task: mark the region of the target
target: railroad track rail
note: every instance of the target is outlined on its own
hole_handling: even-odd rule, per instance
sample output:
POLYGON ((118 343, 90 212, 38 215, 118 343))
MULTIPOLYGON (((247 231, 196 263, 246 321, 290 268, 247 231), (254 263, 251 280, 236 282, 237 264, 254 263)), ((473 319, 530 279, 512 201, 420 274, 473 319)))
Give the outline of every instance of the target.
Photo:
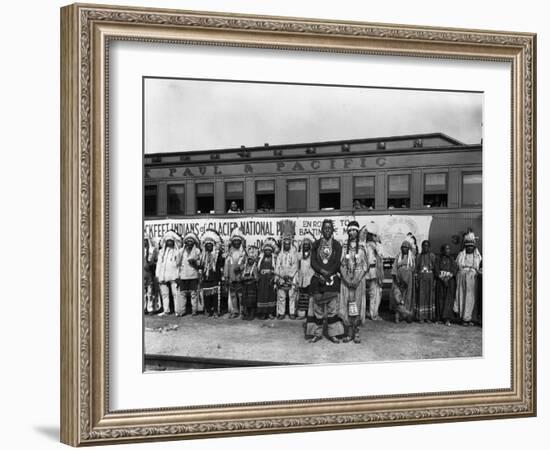
POLYGON ((181 370, 194 369, 212 369, 227 368, 250 367, 293 365, 295 363, 266 361, 241 360, 217 358, 192 357, 172 355, 153 354, 146 354, 144 358, 144 364, 147 371, 181 370))

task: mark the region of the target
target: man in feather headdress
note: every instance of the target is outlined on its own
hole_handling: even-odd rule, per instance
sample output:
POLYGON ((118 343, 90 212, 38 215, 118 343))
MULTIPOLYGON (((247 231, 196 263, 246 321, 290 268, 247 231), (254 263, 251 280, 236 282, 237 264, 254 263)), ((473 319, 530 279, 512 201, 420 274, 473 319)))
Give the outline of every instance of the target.
POLYGON ((309 232, 307 232, 302 239, 298 254, 298 269, 295 278, 295 283, 298 288, 298 297, 297 312, 298 318, 302 319, 306 317, 312 298, 310 288, 311 281, 314 274, 314 272, 311 266, 311 249, 312 245, 315 241, 315 237, 309 232))
POLYGON ((161 249, 158 256, 156 268, 156 276, 158 281, 162 299, 163 309, 159 316, 170 314, 170 304, 169 297, 171 292, 175 305, 180 304, 180 293, 177 282, 179 275, 179 271, 181 260, 180 245, 181 247, 181 237, 173 231, 169 231, 161 238, 161 249))
POLYGON ((298 292, 294 282, 294 278, 298 269, 298 256, 293 244, 293 235, 294 223, 288 220, 281 223, 282 233, 282 247, 277 257, 275 269, 275 273, 277 288, 277 319, 284 319, 286 311, 286 298, 288 297, 290 319, 296 319, 296 303, 298 292))
POLYGON ((240 314, 242 306, 242 274, 246 260, 245 242, 245 238, 242 232, 239 228, 234 228, 230 237, 230 245, 224 266, 224 280, 227 284, 228 288, 228 313, 230 318, 237 318, 240 314))
POLYGON ((310 343, 314 343, 322 339, 323 333, 324 320, 327 319, 327 332, 329 340, 334 343, 339 343, 344 334, 343 324, 338 316, 338 300, 340 288, 340 277, 339 273, 342 254, 342 245, 333 237, 334 227, 332 220, 326 219, 322 222, 321 237, 312 245, 311 260, 311 265, 315 273, 312 279, 311 288, 313 298, 311 314, 308 311, 308 318, 306 324, 306 337, 310 343))
POLYGON ((413 241, 409 236, 401 243, 400 252, 395 258, 392 270, 392 285, 390 299, 391 308, 395 313, 395 322, 399 322, 400 318, 404 318, 410 323, 413 317, 415 305, 415 274, 416 264, 414 252, 413 241))
POLYGON ((258 270, 257 266, 259 254, 259 250, 258 247, 252 245, 247 247, 247 253, 246 262, 243 269, 242 276, 242 307, 243 311, 242 318, 244 320, 253 320, 255 316, 257 307, 257 290, 258 270))
POLYGON ((463 239, 464 248, 459 253, 456 259, 458 270, 456 281, 457 286, 454 310, 462 321, 462 325, 469 326, 474 325, 473 320, 474 307, 476 306, 477 288, 476 290, 477 276, 480 272, 482 259, 481 255, 476 246, 476 237, 472 230, 468 230, 463 239))
POLYGON ((204 307, 199 298, 199 263, 201 258, 200 245, 199 239, 195 233, 190 232, 184 236, 184 246, 181 252, 181 263, 179 273, 181 294, 180 301, 175 303, 176 315, 181 316, 186 315, 187 294, 189 294, 191 303, 192 315, 194 316, 203 311, 204 307))
POLYGON ((220 311, 220 283, 222 278, 224 265, 224 259, 222 251, 223 242, 219 233, 212 229, 207 229, 201 237, 201 241, 203 248, 200 261, 200 293, 204 303, 205 313, 208 317, 217 316, 220 311))

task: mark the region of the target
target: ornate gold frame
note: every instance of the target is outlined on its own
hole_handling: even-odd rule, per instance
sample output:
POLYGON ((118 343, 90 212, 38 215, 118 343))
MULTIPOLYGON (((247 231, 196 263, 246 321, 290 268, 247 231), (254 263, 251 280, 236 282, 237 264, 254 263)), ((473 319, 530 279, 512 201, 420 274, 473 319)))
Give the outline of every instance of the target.
POLYGON ((536 415, 536 277, 535 66, 536 38, 534 34, 305 19, 74 4, 61 9, 61 371, 61 441, 74 446, 151 440, 207 437, 465 420, 528 416, 536 415), (114 39, 199 43, 224 46, 239 46, 318 51, 506 61, 512 66, 512 260, 512 386, 508 389, 381 397, 319 400, 116 412, 109 411, 107 381, 108 336, 107 331, 107 199, 108 174, 106 88, 106 68, 109 41, 114 39))

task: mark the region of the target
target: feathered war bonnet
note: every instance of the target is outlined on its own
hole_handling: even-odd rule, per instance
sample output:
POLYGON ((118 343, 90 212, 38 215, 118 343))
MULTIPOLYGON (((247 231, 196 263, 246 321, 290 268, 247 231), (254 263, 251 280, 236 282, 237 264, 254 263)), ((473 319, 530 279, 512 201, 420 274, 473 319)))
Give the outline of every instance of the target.
POLYGON ((193 232, 189 232, 183 237, 183 241, 184 243, 188 241, 188 240, 192 240, 194 242, 195 246, 200 247, 200 241, 197 235, 193 232))
POLYGON ((284 219, 286 220, 279 221, 279 225, 281 238, 281 241, 293 241, 295 236, 295 232, 296 224, 295 222, 289 219, 284 219))
POLYGON ((272 251, 272 253, 275 253, 278 247, 277 244, 276 240, 272 237, 267 237, 264 241, 262 245, 262 252, 265 251, 266 248, 270 248, 272 251))
POLYGON ((247 254, 248 258, 252 258, 255 262, 258 260, 260 253, 260 249, 255 245, 249 245, 247 248, 247 254))
POLYGON ((413 250, 413 241, 412 243, 410 239, 407 239, 403 240, 400 247, 402 248, 405 247, 409 249, 409 250, 413 250))
POLYGON ((244 235, 242 231, 239 227, 235 227, 231 232, 228 244, 227 243, 228 254, 230 254, 234 251, 232 244, 235 241, 239 241, 241 244, 240 249, 246 252, 246 241, 244 235))
POLYGON ((271 249, 272 253, 273 260, 273 264, 275 267, 276 253, 277 249, 278 251, 278 246, 276 240, 272 237, 268 237, 263 241, 262 245, 258 260, 258 266, 259 268, 261 264, 264 257, 264 253, 267 248, 271 249))
MULTIPOLYGON (((416 244, 412 233, 408 233, 406 237, 401 244, 400 248, 407 247, 409 251, 406 256, 407 260, 408 267, 414 266, 414 263, 416 255, 415 248, 416 250, 416 244)), ((401 250, 398 256, 399 260, 401 260, 402 256, 401 250)))
POLYGON ((223 241, 220 234, 215 230, 211 229, 207 229, 201 236, 200 240, 203 247, 208 243, 213 243, 213 249, 211 253, 204 251, 201 254, 201 265, 207 276, 210 272, 210 271, 215 269, 218 259, 218 254, 222 251, 223 241))
MULTIPOLYGON (((212 229, 207 229, 201 236, 200 240, 203 247, 208 243, 212 243, 213 245, 212 255, 214 260, 217 260, 219 253, 223 251, 223 240, 220 234, 216 230, 212 229)), ((204 251, 202 254, 202 261, 206 262, 208 256, 208 252, 204 251)))
POLYGON ((242 231, 239 227, 237 227, 232 230, 230 237, 230 242, 233 242, 234 240, 238 240, 243 244, 243 248, 246 244, 244 235, 242 231))
POLYGON ((474 246, 475 248, 476 244, 477 238, 471 229, 470 228, 466 234, 465 232, 463 239, 463 243, 464 247, 469 246, 474 246))
POLYGON ((401 247, 406 247, 410 250, 414 252, 416 249, 416 240, 415 236, 411 233, 409 232, 406 237, 401 244, 401 247))
POLYGON ((367 222, 364 228, 367 234, 368 233, 377 236, 379 235, 379 227, 377 223, 371 220, 372 221, 367 222))
POLYGON ((477 247, 476 242, 478 238, 474 234, 472 229, 469 228, 467 232, 463 236, 463 249, 459 253, 457 258, 457 262, 459 265, 464 264, 465 259, 466 255, 466 248, 473 248, 474 263, 475 263, 477 269, 481 262, 481 255, 477 247))
POLYGON ((290 219, 286 219, 279 222, 281 238, 280 245, 281 243, 281 252, 282 250, 284 242, 289 242, 291 247, 291 251, 297 252, 297 248, 295 240, 295 236, 296 222, 290 219))
POLYGON ((410 247, 409 247, 413 252, 415 256, 419 253, 418 252, 417 240, 413 233, 412 232, 408 232, 407 234, 404 242, 407 241, 410 243, 410 247))
POLYGON ((373 241, 376 242, 380 243, 381 241, 379 233, 380 233, 378 224, 372 220, 368 222, 361 228, 360 233, 360 241, 362 242, 366 242, 368 234, 370 234, 374 237, 373 241))
POLYGON ((300 241, 300 246, 299 250, 302 251, 303 246, 305 242, 309 242, 311 246, 316 240, 314 236, 311 232, 306 232, 302 238, 301 243, 300 241))
POLYGON ((183 240, 181 236, 173 230, 170 230, 164 234, 161 240, 161 244, 164 249, 166 242, 166 241, 170 240, 174 241, 174 244, 176 248, 180 248, 182 246, 183 240))
POLYGON ((202 245, 203 246, 208 243, 212 243, 214 247, 214 249, 219 250, 223 244, 223 240, 221 236, 216 230, 212 229, 207 229, 201 236, 200 240, 202 245))

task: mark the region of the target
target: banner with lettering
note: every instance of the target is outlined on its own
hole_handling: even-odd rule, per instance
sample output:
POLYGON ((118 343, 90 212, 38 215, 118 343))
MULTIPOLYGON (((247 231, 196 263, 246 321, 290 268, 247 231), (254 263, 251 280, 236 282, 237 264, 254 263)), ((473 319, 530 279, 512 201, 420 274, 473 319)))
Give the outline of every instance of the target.
MULTIPOLYGON (((207 217, 197 217, 180 219, 146 220, 144 224, 144 233, 157 241, 168 231, 173 230, 182 236, 189 232, 195 232, 199 237, 208 229, 213 229, 219 232, 227 246, 231 231, 238 226, 245 235, 247 245, 253 245, 260 246, 265 238, 272 237, 279 239, 281 232, 281 222, 286 219, 295 222, 295 240, 299 243, 306 232, 310 232, 316 237, 320 237, 320 230, 323 218, 315 217, 263 217, 259 215, 249 216, 240 214, 236 217, 225 217, 221 218, 207 217)), ((372 221, 378 225, 379 233, 384 251, 384 257, 394 257, 398 254, 400 245, 409 232, 416 237, 419 248, 422 240, 429 238, 432 216, 426 215, 372 215, 346 216, 331 216, 335 226, 335 237, 342 242, 346 239, 346 226, 350 220, 356 220, 361 227, 372 221)))

